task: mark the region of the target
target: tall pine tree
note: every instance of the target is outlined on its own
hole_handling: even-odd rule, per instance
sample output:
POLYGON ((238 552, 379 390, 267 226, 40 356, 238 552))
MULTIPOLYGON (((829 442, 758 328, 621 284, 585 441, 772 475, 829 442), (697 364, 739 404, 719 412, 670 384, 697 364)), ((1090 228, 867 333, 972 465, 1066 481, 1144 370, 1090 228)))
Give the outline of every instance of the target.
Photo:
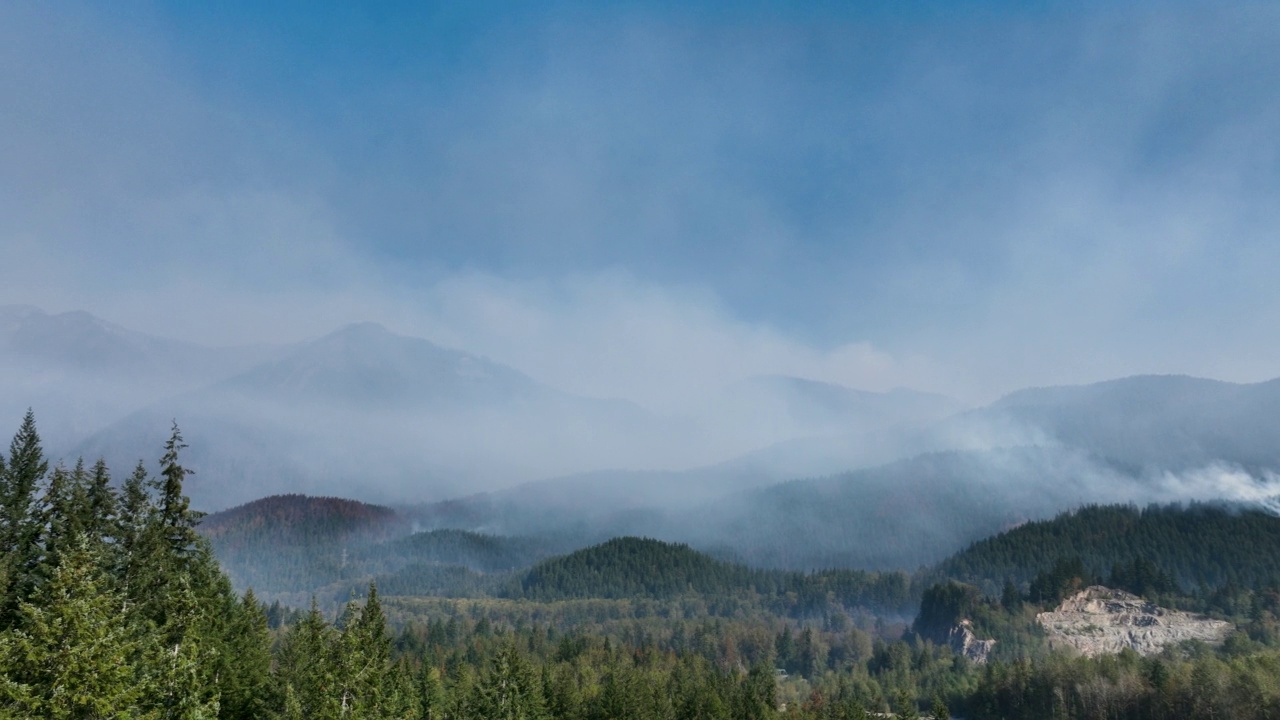
POLYGON ((0 564, 0 576, 4 581, 4 596, 0 600, 0 629, 12 627, 16 620, 16 614, 19 601, 30 594, 35 584, 35 575, 40 559, 38 543, 42 524, 37 505, 37 488, 48 471, 48 463, 44 456, 33 413, 29 408, 20 427, 11 442, 7 465, 0 477, 0 564))

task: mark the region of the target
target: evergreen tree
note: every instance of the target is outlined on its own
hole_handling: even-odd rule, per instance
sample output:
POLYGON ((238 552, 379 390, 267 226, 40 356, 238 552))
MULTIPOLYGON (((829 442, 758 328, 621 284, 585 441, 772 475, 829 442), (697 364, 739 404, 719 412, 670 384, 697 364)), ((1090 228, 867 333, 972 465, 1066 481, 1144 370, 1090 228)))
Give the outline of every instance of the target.
POLYGON ((78 458, 75 467, 71 470, 67 491, 66 518, 66 528, 69 533, 76 536, 86 535, 88 528, 93 524, 89 496, 90 476, 84 465, 83 458, 78 458))
POLYGON ((50 582, 18 610, 19 627, 0 635, 0 668, 5 668, 0 684, 0 707, 21 718, 144 718, 157 717, 144 709, 155 689, 140 662, 145 644, 127 618, 125 600, 114 588, 100 567, 102 559, 89 550, 89 544, 82 539, 72 542, 52 574, 50 582))
MULTIPOLYGON (((4 628, 4 611, 7 599, 9 595, 10 579, 16 567, 12 553, 6 552, 0 555, 0 629, 4 628)), ((3 492, 8 483, 7 476, 8 469, 5 454, 0 451, 0 502, 3 502, 3 492)), ((7 506, 0 504, 0 542, 2 542, 7 513, 7 506)))
POLYGON ((735 717, 745 720, 764 720, 775 716, 777 707, 776 682, 773 669, 762 663, 756 663, 750 670, 740 691, 738 707, 735 717))
POLYGON ((44 456, 33 413, 29 408, 21 425, 11 442, 6 469, 0 476, 0 579, 4 580, 4 596, 0 601, 0 629, 13 627, 19 602, 30 594, 35 585, 35 575, 40 559, 38 544, 41 526, 36 491, 48 471, 48 463, 44 456))
POLYGON ((158 665, 162 698, 166 713, 171 717, 194 718, 218 713, 224 683, 234 683, 235 674, 230 667, 236 660, 229 655, 237 602, 207 543, 194 529, 202 514, 191 511, 182 483, 189 473, 179 462, 179 452, 186 447, 175 422, 162 459, 160 477, 148 480, 141 466, 126 484, 121 514, 122 544, 128 546, 125 573, 129 595, 138 605, 142 618, 153 627, 168 657, 158 665))
MULTIPOLYGON (((188 612, 190 604, 211 609, 214 604, 230 605, 233 600, 229 584, 219 568, 208 544, 195 529, 201 514, 190 510, 182 482, 189 473, 180 463, 178 453, 186 446, 175 422, 161 461, 161 475, 150 482, 152 493, 140 493, 134 484, 126 484, 124 520, 127 532, 141 525, 128 550, 131 567, 128 576, 131 596, 143 606, 146 617, 170 636, 170 643, 210 628, 200 625, 225 617, 220 611, 209 614, 188 612)), ((140 469, 135 472, 135 478, 146 476, 140 469)))
POLYGON ((39 527, 38 544, 40 548, 40 559, 32 580, 37 587, 48 579, 57 565, 65 544, 82 541, 74 515, 73 478, 62 465, 57 465, 49 476, 49 481, 38 506, 39 527))
POLYGON ((420 709, 420 720, 444 720, 447 700, 439 669, 424 663, 420 671, 419 687, 420 709))
POLYGON ((195 528, 203 514, 190 509, 189 500, 184 491, 184 483, 186 476, 193 473, 179 462, 179 451, 188 448, 175 421, 172 427, 171 435, 164 447, 165 451, 160 461, 161 472, 157 482, 158 498, 157 502, 158 520, 167 552, 176 559, 185 558, 199 538, 195 528))
POLYGON ((61 464, 51 473, 38 507, 40 561, 34 578, 37 585, 47 581, 53 570, 59 563, 61 554, 72 542, 84 542, 102 549, 106 539, 96 532, 99 523, 93 516, 94 510, 91 500, 90 476, 81 459, 69 473, 61 464))
POLYGON ((345 716, 366 718, 403 717, 416 704, 411 685, 406 689, 406 679, 391 662, 391 643, 375 585, 370 585, 368 596, 363 607, 357 614, 354 602, 347 607, 342 634, 336 648, 336 672, 341 709, 345 716))
POLYGON ((538 678, 512 643, 508 643, 496 653, 487 672, 473 690, 470 706, 470 717, 480 720, 540 720, 546 717, 544 700, 538 678))
POLYGON ((310 610, 301 621, 290 627, 284 636, 278 658, 277 677, 286 705, 285 709, 309 720, 326 720, 341 717, 341 706, 336 689, 338 685, 335 663, 335 649, 337 642, 332 629, 323 619, 313 598, 310 610))
POLYGON ((220 699, 220 718, 232 720, 251 720, 266 716, 269 708, 275 705, 271 675, 270 637, 265 612, 250 588, 237 606, 229 609, 230 621, 222 654, 223 658, 220 699))
POLYGON ((917 720, 919 713, 915 698, 912 692, 905 688, 899 688, 894 694, 894 701, 896 717, 902 720, 917 720))
POLYGON ((155 651, 148 662, 156 689, 155 703, 165 719, 182 720, 210 720, 218 716, 220 701, 219 688, 210 674, 219 656, 215 648, 201 632, 209 608, 202 606, 187 575, 178 575, 166 588, 164 622, 152 631, 155 651))
POLYGON ((85 535, 92 541, 104 541, 108 538, 116 538, 116 524, 119 501, 115 490, 112 486, 110 473, 104 460, 100 458, 93 466, 87 489, 87 518, 85 524, 85 535))
POLYGON ((146 529, 150 524, 154 510, 150 493, 148 475, 141 459, 122 488, 114 534, 117 540, 116 572, 124 579, 124 590, 130 598, 139 598, 145 573, 143 563, 146 529))

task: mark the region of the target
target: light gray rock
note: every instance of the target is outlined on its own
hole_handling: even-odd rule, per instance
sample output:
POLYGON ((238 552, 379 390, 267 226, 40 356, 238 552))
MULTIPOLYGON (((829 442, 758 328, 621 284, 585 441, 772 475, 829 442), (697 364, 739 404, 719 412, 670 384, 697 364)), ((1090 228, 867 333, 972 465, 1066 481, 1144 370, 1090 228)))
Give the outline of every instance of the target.
POLYGON ((1162 608, 1133 594, 1100 586, 1092 586, 1067 599, 1055 611, 1039 613, 1036 620, 1048 632, 1050 647, 1070 647, 1089 657, 1117 653, 1127 647, 1143 655, 1157 654, 1166 646, 1189 640, 1196 640, 1212 644, 1221 643, 1234 627, 1230 623, 1184 612, 1162 608))
POLYGON ((968 619, 964 619, 958 625, 951 629, 946 642, 956 654, 963 655, 976 664, 984 664, 997 641, 993 639, 983 640, 978 639, 972 630, 972 622, 968 619))

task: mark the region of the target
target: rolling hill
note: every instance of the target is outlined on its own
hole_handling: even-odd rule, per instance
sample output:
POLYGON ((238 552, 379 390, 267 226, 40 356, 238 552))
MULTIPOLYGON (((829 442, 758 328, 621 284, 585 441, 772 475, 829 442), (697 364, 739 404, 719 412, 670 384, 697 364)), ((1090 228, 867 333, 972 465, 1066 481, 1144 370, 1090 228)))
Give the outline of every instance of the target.
POLYGON ((1280 587, 1280 517, 1262 510, 1222 504, 1195 504, 1191 505, 1113 506, 1088 506, 1044 520, 1031 522, 979 541, 937 565, 932 574, 974 584, 995 596, 1006 581, 1024 586, 1065 559, 1079 558, 1088 572, 1106 579, 1116 565, 1129 565, 1139 559, 1170 578, 1182 591, 1220 588, 1229 584, 1242 588, 1280 587))

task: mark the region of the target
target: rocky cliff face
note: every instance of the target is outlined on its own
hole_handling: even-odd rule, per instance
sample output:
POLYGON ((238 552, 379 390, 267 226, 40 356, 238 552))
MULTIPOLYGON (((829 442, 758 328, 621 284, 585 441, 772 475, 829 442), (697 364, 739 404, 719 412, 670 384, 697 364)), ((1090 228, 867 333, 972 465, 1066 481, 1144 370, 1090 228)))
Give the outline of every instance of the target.
POLYGON ((1220 643, 1233 628, 1229 623, 1189 613, 1161 608, 1133 594, 1100 586, 1092 586, 1067 599, 1055 611, 1037 614, 1037 620, 1048 632, 1050 645, 1054 647, 1072 647, 1089 657, 1117 653, 1126 647, 1144 655, 1155 654, 1169 645, 1188 640, 1197 640, 1209 643, 1220 643))
POLYGON ((962 655, 977 664, 982 664, 986 662, 991 651, 997 640, 979 640, 972 630, 971 620, 965 619, 951 630, 948 636, 947 643, 956 654, 962 655))

